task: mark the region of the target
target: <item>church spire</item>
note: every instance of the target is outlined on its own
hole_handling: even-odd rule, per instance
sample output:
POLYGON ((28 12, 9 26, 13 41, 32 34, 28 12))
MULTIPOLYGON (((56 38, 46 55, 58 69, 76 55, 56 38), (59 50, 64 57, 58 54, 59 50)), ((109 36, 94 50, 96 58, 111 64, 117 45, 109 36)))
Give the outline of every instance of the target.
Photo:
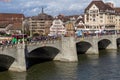
POLYGON ((44 13, 44 8, 42 6, 42 13, 44 13))

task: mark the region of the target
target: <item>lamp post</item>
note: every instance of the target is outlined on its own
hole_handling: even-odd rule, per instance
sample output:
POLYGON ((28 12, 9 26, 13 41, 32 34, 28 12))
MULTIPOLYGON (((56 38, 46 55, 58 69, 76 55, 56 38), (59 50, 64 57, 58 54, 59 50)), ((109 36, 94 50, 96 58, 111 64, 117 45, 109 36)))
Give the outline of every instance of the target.
POLYGON ((23 44, 25 44, 24 39, 24 26, 25 22, 23 18, 22 19, 22 29, 23 33, 22 31, 23 39, 23 44))
POLYGON ((76 24, 72 27, 74 27, 74 36, 76 39, 76 34, 77 28, 76 24))
POLYGON ((115 27, 115 35, 117 35, 117 29, 115 27))
POLYGON ((32 37, 32 20, 33 19, 29 18, 30 26, 30 37, 32 37))

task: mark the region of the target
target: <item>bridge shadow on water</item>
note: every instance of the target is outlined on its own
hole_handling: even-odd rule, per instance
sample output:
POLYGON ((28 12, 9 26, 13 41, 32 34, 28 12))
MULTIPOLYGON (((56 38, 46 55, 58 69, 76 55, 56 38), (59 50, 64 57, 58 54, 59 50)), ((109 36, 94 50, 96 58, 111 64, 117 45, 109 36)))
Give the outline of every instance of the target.
POLYGON ((57 50, 59 49, 53 47, 45 46, 46 47, 42 47, 38 48, 27 54, 26 59, 27 65, 27 69, 28 69, 32 66, 36 64, 43 63, 43 62, 52 61, 55 57, 60 51, 61 50, 57 50))
POLYGON ((12 57, 5 55, 0 55, 0 72, 8 70, 11 65, 14 61, 15 59, 12 57))

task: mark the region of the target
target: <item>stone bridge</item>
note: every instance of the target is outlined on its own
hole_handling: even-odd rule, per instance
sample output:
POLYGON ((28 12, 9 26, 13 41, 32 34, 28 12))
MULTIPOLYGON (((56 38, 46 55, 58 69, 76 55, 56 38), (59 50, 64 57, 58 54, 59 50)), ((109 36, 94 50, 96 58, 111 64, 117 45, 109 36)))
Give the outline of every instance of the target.
POLYGON ((81 48, 81 52, 83 52, 87 54, 98 54, 99 53, 99 49, 117 49, 117 43, 120 43, 120 39, 119 41, 120 37, 120 35, 105 35, 103 36, 92 36, 81 38, 77 38, 76 41, 77 50, 79 51, 81 48))
POLYGON ((78 61, 77 52, 82 51, 80 52, 84 52, 88 54, 98 54, 99 52, 99 48, 113 49, 117 49, 117 42, 119 42, 120 35, 105 35, 103 36, 93 36, 81 38, 67 37, 63 37, 59 40, 49 40, 37 42, 22 44, 18 44, 11 46, 6 46, 0 47, 1 50, 0 55, 1 58, 0 59, 2 62, 1 64, 0 62, 0 66, 4 66, 8 68, 9 70, 16 71, 26 71, 27 69, 27 58, 32 57, 39 57, 47 59, 47 58, 55 60, 64 61, 70 61, 68 62, 74 61, 78 61), (8 64, 7 66, 5 65, 8 64))

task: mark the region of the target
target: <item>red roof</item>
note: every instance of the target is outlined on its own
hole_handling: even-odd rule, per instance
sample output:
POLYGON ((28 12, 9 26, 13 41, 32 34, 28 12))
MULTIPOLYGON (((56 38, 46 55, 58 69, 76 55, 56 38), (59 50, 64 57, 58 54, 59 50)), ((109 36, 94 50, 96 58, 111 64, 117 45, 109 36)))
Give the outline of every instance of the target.
POLYGON ((120 7, 115 7, 117 8, 114 8, 116 13, 120 13, 120 7))
POLYGON ((0 13, 0 27, 3 28, 7 27, 10 23, 11 24, 14 25, 9 29, 15 29, 13 30, 17 29, 21 29, 23 19, 25 18, 24 14, 10 13, 0 13))

